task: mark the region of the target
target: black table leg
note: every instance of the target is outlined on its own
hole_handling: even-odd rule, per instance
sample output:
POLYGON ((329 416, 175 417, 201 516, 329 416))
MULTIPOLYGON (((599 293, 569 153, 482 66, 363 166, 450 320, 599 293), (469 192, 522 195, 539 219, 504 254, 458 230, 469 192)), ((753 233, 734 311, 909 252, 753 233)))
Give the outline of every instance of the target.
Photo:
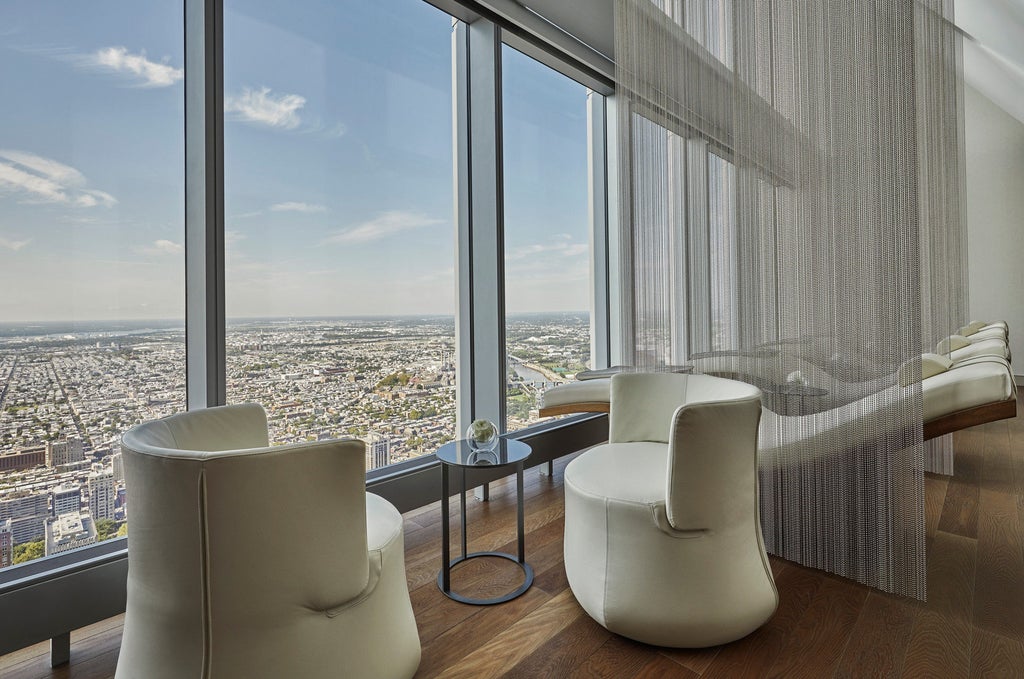
POLYGON ((525 533, 524 510, 524 464, 521 460, 516 466, 517 488, 517 521, 518 543, 518 560, 520 564, 525 564, 525 533))
POLYGON ((450 527, 449 522, 449 466, 441 462, 442 482, 442 566, 441 573, 442 579, 441 588, 444 593, 450 593, 451 587, 450 527))
POLYGON ((461 516, 461 540, 462 556, 464 559, 467 555, 467 522, 466 499, 466 471, 464 467, 461 470, 460 516, 461 516))

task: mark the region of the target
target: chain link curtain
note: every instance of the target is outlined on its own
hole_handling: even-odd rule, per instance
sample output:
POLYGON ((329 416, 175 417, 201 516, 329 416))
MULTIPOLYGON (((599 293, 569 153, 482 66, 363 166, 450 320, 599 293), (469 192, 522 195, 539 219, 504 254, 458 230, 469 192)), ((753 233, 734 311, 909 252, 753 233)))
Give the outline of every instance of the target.
POLYGON ((922 407, 920 382, 901 386, 896 373, 966 320, 965 254, 958 160, 962 154, 959 42, 946 18, 950 2, 807 0, 616 0, 616 94, 619 130, 620 268, 622 275, 621 359, 650 369, 690 362, 698 371, 742 379, 761 387, 765 395, 760 440, 761 516, 770 553, 851 578, 886 591, 923 599, 925 591, 922 407))

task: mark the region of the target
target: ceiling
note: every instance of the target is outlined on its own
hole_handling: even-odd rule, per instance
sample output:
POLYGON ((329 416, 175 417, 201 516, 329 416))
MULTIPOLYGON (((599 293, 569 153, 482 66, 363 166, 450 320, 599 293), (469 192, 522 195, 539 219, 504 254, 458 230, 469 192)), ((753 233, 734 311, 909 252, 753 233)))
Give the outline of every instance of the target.
MULTIPOLYGON (((964 42, 964 67, 966 81, 1024 124, 1024 0, 956 0, 955 24, 968 36, 964 42)), ((609 58, 614 58, 614 0, 516 0, 609 58)))

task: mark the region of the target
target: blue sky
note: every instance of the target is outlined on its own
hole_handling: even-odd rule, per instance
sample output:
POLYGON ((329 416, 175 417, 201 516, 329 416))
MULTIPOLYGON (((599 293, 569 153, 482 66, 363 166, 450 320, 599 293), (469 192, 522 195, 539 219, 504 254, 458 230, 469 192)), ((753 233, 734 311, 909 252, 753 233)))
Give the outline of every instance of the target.
MULTIPOLYGON (((280 3, 226 1, 225 12, 225 178, 228 316, 276 316, 451 313, 454 307, 450 17, 417 0, 280 3)), ((0 321, 181 317, 183 313, 183 72, 181 7, 172 3, 7 1, 0 10, 0 161, 0 321)), ((509 311, 581 310, 587 307, 586 97, 585 88, 508 48, 504 49, 507 303, 509 311)))

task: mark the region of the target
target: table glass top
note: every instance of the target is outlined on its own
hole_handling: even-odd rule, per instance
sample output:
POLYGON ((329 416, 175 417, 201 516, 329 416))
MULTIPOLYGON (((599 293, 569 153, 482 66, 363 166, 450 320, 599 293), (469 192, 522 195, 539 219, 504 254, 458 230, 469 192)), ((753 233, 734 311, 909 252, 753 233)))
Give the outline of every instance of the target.
POLYGON ((498 441, 493 450, 478 450, 473 448, 467 440, 458 440, 444 444, 436 453, 437 458, 450 465, 473 467, 492 466, 499 466, 513 464, 526 459, 533 452, 529 445, 517 440, 499 437, 498 441))

